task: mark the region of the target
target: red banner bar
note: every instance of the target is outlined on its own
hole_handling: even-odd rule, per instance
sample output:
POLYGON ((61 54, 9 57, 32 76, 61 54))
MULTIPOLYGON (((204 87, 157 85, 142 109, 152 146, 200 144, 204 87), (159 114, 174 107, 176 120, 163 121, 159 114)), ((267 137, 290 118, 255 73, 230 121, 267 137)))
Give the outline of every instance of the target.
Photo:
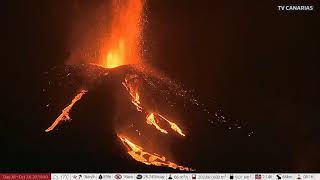
POLYGON ((51 174, 49 173, 35 173, 37 174, 31 173, 0 173, 0 180, 51 180, 51 174))

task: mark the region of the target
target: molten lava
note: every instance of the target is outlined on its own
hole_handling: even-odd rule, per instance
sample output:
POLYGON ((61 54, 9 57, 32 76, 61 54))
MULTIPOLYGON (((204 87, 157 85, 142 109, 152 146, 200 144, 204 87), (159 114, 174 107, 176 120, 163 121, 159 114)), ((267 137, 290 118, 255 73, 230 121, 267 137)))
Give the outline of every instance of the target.
MULTIPOLYGON (((142 104, 141 104, 140 100, 140 96, 138 92, 138 87, 140 83, 139 84, 138 76, 136 75, 128 75, 122 83, 130 95, 132 104, 136 107, 137 111, 142 112, 143 112, 142 104)), ((162 133, 167 134, 168 134, 168 131, 163 128, 161 128, 158 122, 159 122, 159 119, 165 120, 170 126, 172 130, 178 133, 179 135, 184 136, 186 135, 184 134, 179 126, 173 122, 169 121, 168 119, 161 115, 150 112, 144 112, 147 114, 146 119, 147 124, 152 125, 158 130, 162 133)))
POLYGON ((142 109, 140 99, 139 92, 138 94, 137 90, 133 89, 135 88, 129 84, 127 79, 124 80, 126 81, 121 84, 126 88, 126 89, 129 93, 132 98, 131 103, 132 101, 133 106, 134 104, 137 110, 138 111, 142 112, 142 109))
POLYGON ((75 103, 81 99, 83 95, 88 91, 86 90, 82 89, 84 90, 82 90, 74 97, 69 105, 62 110, 62 112, 53 123, 50 127, 45 130, 45 132, 48 132, 52 130, 62 121, 66 121, 71 119, 69 115, 69 112, 72 108, 75 103))
POLYGON ((178 165, 172 162, 166 160, 166 158, 155 153, 151 153, 144 151, 145 150, 141 147, 135 144, 126 138, 122 136, 118 135, 118 136, 124 145, 127 149, 129 155, 137 161, 141 162, 147 165, 164 166, 169 167, 175 169, 185 170, 188 171, 193 170, 190 168, 178 165))
POLYGON ((161 128, 158 124, 156 119, 155 118, 154 113, 149 113, 146 118, 148 120, 146 121, 149 125, 153 125, 156 129, 165 134, 169 133, 164 129, 161 128))
POLYGON ((127 64, 134 64, 140 62, 140 57, 139 53, 140 49, 139 43, 141 40, 141 20, 143 9, 143 0, 133 0, 121 1, 113 0, 113 13, 110 36, 106 41, 102 50, 102 61, 99 63, 103 66, 107 68, 112 68, 127 64))
POLYGON ((159 113, 158 116, 159 116, 170 124, 172 130, 176 131, 178 133, 182 136, 186 136, 185 135, 179 127, 179 126, 174 123, 170 121, 161 115, 159 113))

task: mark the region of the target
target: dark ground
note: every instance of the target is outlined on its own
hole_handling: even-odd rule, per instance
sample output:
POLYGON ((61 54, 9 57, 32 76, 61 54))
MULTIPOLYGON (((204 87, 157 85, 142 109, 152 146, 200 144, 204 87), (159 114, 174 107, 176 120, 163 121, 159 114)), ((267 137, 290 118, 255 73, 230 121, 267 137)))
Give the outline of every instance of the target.
MULTIPOLYGON (((221 140, 220 146, 230 147, 228 151, 220 152, 213 157, 218 163, 213 165, 211 171, 234 171, 243 172, 262 171, 275 172, 284 171, 319 172, 320 127, 319 118, 319 56, 319 2, 309 1, 316 6, 316 11, 296 13, 278 12, 276 6, 282 3, 278 1, 258 2, 249 0, 244 2, 214 1, 173 1, 156 0, 148 2, 149 21, 144 34, 147 52, 145 56, 147 61, 170 76, 180 81, 188 87, 195 90, 205 102, 216 101, 235 118, 248 122, 255 131, 255 135, 252 140, 238 141, 230 139, 226 141, 221 140), (239 151, 237 145, 241 146, 239 151)), ((5 39, 5 65, 2 78, 4 78, 3 117, 0 122, 2 144, 1 148, 0 171, 99 171, 106 167, 105 171, 135 171, 138 165, 136 162, 128 160, 126 155, 121 153, 116 156, 103 157, 106 159, 115 158, 107 162, 94 158, 83 148, 79 154, 70 155, 70 150, 79 149, 76 145, 66 150, 43 144, 43 138, 57 139, 57 147, 60 139, 70 138, 70 142, 93 146, 103 154, 109 147, 113 147, 109 152, 118 152, 118 142, 112 141, 114 134, 106 135, 112 140, 103 145, 94 143, 91 137, 99 137, 99 130, 95 134, 88 130, 88 135, 79 140, 58 134, 54 137, 43 137, 39 131, 42 125, 30 124, 30 122, 42 122, 38 119, 41 86, 42 74, 50 68, 64 63, 70 51, 66 46, 71 22, 72 2, 40 1, 10 1, 8 8, 7 27, 8 35, 5 39), (49 152, 56 152, 49 158, 49 152), (60 166, 63 161, 66 166, 60 166), (86 168, 83 162, 88 163, 86 168)), ((99 4, 99 0, 82 3, 84 8, 99 4)), ((69 132, 74 135, 78 134, 76 127, 69 126, 75 129, 69 132)), ((89 113, 95 111, 89 107, 83 107, 89 113)), ((149 171, 165 171, 156 168, 149 171)), ((79 103, 79 108, 87 105, 79 103)), ((197 154, 190 158, 197 159, 197 154)), ((204 166, 209 162, 203 162, 204 166)))

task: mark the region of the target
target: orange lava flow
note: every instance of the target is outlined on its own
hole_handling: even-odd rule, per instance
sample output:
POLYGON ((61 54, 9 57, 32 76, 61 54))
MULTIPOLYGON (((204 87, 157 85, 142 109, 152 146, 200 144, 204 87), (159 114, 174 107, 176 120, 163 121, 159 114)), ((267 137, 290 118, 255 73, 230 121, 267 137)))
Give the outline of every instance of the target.
POLYGON ((136 81, 136 75, 132 75, 127 77, 126 77, 124 81, 122 84, 126 89, 130 95, 132 99, 131 100, 132 104, 136 106, 137 111, 142 112, 142 108, 140 100, 140 96, 138 92, 138 84, 137 86, 138 81, 136 81))
POLYGON ((140 49, 139 44, 141 40, 141 20, 143 9, 143 0, 127 0, 125 1, 113 0, 113 13, 111 27, 110 37, 106 41, 102 50, 103 55, 101 65, 107 68, 112 68, 127 64, 132 64, 137 63, 140 59, 139 53, 140 49))
POLYGON ((170 121, 161 115, 159 113, 158 116, 159 116, 170 124, 172 130, 176 131, 176 132, 182 136, 186 136, 185 135, 179 127, 178 125, 170 121))
POLYGON ((134 106, 135 104, 135 106, 137 110, 138 111, 142 112, 141 102, 140 101, 140 97, 137 91, 134 90, 133 87, 129 86, 131 85, 126 83, 128 82, 124 83, 124 82, 122 83, 123 85, 129 93, 130 94, 132 98, 131 101, 134 106))
POLYGON ((155 118, 154 113, 149 113, 146 118, 148 120, 146 121, 149 125, 153 125, 156 129, 165 134, 169 134, 168 133, 165 129, 162 129, 157 123, 155 118))
POLYGON ((53 123, 50 127, 45 130, 45 132, 48 132, 52 130, 62 121, 66 121, 71 119, 69 115, 69 112, 72 108, 75 103, 81 99, 83 95, 88 91, 86 90, 81 90, 72 100, 70 104, 62 110, 62 112, 53 123))
POLYGON ((147 165, 164 166, 171 168, 176 169, 187 171, 192 171, 192 169, 187 167, 181 166, 174 163, 166 160, 166 158, 155 153, 151 153, 144 151, 145 150, 141 147, 135 144, 126 138, 118 135, 118 136, 124 145, 127 149, 128 153, 131 157, 137 161, 138 161, 147 165))
MULTIPOLYGON (((137 76, 136 75, 132 75, 125 78, 124 82, 122 82, 123 85, 131 96, 131 100, 132 104, 136 107, 137 111, 142 112, 143 112, 143 109, 140 101, 140 97, 138 91, 138 82, 136 79, 137 76)), ((158 130, 162 133, 167 134, 168 134, 168 131, 162 128, 158 125, 158 122, 160 118, 166 121, 170 125, 171 129, 179 134, 179 135, 184 136, 186 135, 184 134, 179 126, 173 122, 169 121, 168 119, 161 115, 156 113, 148 112, 146 117, 147 123, 147 124, 152 125, 158 130)))

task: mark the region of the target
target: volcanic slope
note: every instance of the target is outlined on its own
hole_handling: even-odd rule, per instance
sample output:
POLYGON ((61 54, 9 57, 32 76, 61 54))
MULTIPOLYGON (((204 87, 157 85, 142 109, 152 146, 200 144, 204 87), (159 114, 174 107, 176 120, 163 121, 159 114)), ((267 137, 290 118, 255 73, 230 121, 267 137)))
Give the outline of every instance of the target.
POLYGON ((43 168, 62 170, 76 170, 83 171, 87 169, 99 171, 107 168, 112 171, 130 172, 142 168, 147 172, 186 170, 196 170, 203 171, 221 168, 234 157, 244 153, 240 149, 235 153, 228 150, 235 144, 242 144, 246 142, 251 133, 238 121, 233 120, 219 108, 215 107, 210 110, 196 98, 190 91, 186 90, 178 83, 149 67, 140 65, 129 65, 111 69, 107 69, 96 65, 84 64, 80 65, 70 65, 55 67, 44 73, 43 84, 42 122, 38 125, 43 130, 41 141, 46 146, 40 153, 52 163, 45 164, 43 168), (72 106, 69 112, 70 120, 62 121, 53 129, 49 132, 44 132, 54 121, 62 111, 81 90, 86 90, 86 94, 72 106), (143 153, 134 150, 123 141, 124 137, 143 149, 143 153), (152 116, 155 122, 149 121, 152 116))

